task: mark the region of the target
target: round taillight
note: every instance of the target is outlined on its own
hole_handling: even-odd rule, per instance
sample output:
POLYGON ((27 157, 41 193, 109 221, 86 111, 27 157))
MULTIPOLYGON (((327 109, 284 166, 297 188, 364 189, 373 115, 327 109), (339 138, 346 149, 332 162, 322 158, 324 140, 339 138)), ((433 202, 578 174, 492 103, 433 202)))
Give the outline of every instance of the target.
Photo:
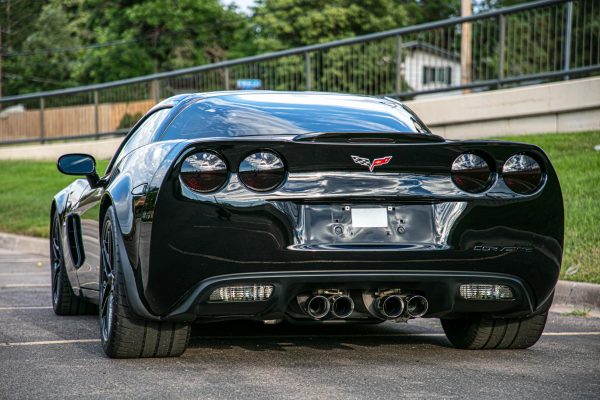
POLYGON ((285 178, 286 171, 283 160, 278 156, 272 152, 268 151, 260 151, 247 156, 240 164, 238 173, 240 181, 246 186, 252 190, 262 192, 272 190, 281 184, 285 178))
POLYGON ((481 157, 475 154, 467 153, 459 156, 454 160, 451 169, 451 177, 456 186, 465 191, 471 193, 477 193, 482 192, 488 187, 492 180, 491 170, 487 162, 481 157))
POLYGON ((515 154, 506 161, 502 169, 502 177, 507 186, 513 191, 520 194, 529 194, 534 192, 540 185, 543 178, 543 174, 540 166, 538 162, 530 156, 523 154, 515 154))
POLYGON ((180 176, 183 183, 193 191, 204 193, 215 191, 223 186, 227 180, 228 172, 227 166, 224 160, 215 153, 205 151, 192 154, 183 161, 180 172, 180 176))

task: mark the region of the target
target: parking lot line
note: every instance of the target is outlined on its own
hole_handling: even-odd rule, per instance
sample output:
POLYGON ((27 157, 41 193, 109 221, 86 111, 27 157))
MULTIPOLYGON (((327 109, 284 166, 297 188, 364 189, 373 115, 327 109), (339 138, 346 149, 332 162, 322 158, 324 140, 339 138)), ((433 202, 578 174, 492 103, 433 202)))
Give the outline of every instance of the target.
POLYGON ((50 287, 50 284, 30 284, 24 283, 26 284, 8 284, 2 285, 1 284, 0 289, 5 288, 19 288, 38 287, 50 287))
POLYGON ((7 343, 9 342, 0 343, 0 347, 24 346, 48 345, 55 345, 85 343, 93 343, 100 342, 100 339, 76 339, 72 340, 63 340, 43 341, 23 342, 19 342, 7 343))
POLYGON ((21 310, 28 310, 47 309, 52 309, 52 307, 50 306, 9 306, 5 307, 0 307, 0 311, 4 311, 21 310))
MULTIPOLYGON (((251 336, 193 336, 191 340, 219 340, 262 339, 300 339, 304 338, 308 339, 335 338, 367 338, 390 337, 441 337, 446 335, 442 333, 408 333, 404 334, 369 334, 365 335, 357 334, 325 335, 275 335, 263 336, 259 335, 251 336)), ((0 343, 0 347, 25 346, 63 345, 82 343, 98 343, 101 339, 75 339, 71 340, 58 340, 42 341, 20 342, 6 342, 0 343)), ((542 334, 545 336, 600 336, 600 332, 547 332, 542 334)), ((188 350, 194 350, 193 346, 188 350)))
POLYGON ((48 275, 48 272, 7 272, 3 273, 0 273, 0 276, 44 276, 48 275))

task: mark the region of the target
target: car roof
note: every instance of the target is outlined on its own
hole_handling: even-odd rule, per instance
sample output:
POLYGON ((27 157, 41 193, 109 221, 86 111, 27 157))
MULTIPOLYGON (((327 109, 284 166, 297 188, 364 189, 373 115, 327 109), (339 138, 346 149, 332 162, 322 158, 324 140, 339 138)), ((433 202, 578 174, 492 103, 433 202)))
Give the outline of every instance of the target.
POLYGON ((398 101, 387 98, 362 95, 324 92, 290 91, 245 90, 236 90, 234 91, 220 91, 212 92, 180 94, 166 99, 156 105, 151 109, 170 107, 174 107, 178 104, 192 102, 196 100, 214 98, 221 98, 225 99, 229 102, 235 102, 236 98, 243 98, 245 103, 255 101, 259 103, 266 101, 273 102, 274 100, 282 104, 291 104, 295 102, 291 99, 303 99, 306 101, 313 99, 318 103, 340 100, 347 101, 353 101, 369 103, 388 103, 390 106, 398 101))

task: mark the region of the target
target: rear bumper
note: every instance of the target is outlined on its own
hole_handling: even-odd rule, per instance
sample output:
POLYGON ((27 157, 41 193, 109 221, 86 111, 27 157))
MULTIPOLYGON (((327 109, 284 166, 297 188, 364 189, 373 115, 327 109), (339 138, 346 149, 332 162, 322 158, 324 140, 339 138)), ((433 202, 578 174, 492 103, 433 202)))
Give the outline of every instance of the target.
MULTIPOLYGON (((290 318, 290 305, 294 303, 297 295, 319 288, 324 289, 334 288, 348 290, 352 293, 358 294, 365 290, 389 288, 399 288, 422 293, 429 302, 429 310, 424 317, 441 317, 450 318, 465 313, 484 312, 500 317, 518 317, 531 315, 545 310, 552 296, 535 306, 530 290, 523 281, 516 277, 502 274, 467 272, 429 271, 356 271, 343 273, 333 272, 292 272, 258 273, 215 276, 198 283, 171 312, 163 316, 150 316, 146 309, 139 309, 133 304, 133 310, 142 317, 170 321, 217 321, 231 319, 273 320, 290 318), (265 301, 250 302, 216 303, 208 301, 210 294, 216 287, 254 283, 271 284, 275 287, 272 297, 265 301), (514 300, 490 301, 478 301, 461 299, 458 290, 461 283, 480 283, 503 284, 511 287, 515 295, 514 300)), ((127 285, 131 296, 137 295, 135 287, 127 285)))

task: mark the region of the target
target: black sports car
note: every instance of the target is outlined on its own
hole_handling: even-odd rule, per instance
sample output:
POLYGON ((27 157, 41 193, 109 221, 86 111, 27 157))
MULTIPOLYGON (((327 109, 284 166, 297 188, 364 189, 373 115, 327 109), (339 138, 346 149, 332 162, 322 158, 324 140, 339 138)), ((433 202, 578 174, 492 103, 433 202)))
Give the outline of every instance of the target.
POLYGON ((431 133, 412 111, 394 99, 334 94, 272 92, 223 92, 174 96, 155 106, 131 130, 110 162, 104 176, 98 176, 92 156, 68 153, 57 161, 61 173, 83 176, 56 195, 51 207, 52 302, 57 315, 84 313, 99 309, 102 347, 110 357, 178 356, 186 349, 191 323, 239 319, 327 323, 406 321, 417 317, 439 318, 451 343, 460 348, 527 348, 541 336, 560 270, 563 244, 563 207, 559 181, 545 153, 533 145, 495 141, 449 141, 431 133))

